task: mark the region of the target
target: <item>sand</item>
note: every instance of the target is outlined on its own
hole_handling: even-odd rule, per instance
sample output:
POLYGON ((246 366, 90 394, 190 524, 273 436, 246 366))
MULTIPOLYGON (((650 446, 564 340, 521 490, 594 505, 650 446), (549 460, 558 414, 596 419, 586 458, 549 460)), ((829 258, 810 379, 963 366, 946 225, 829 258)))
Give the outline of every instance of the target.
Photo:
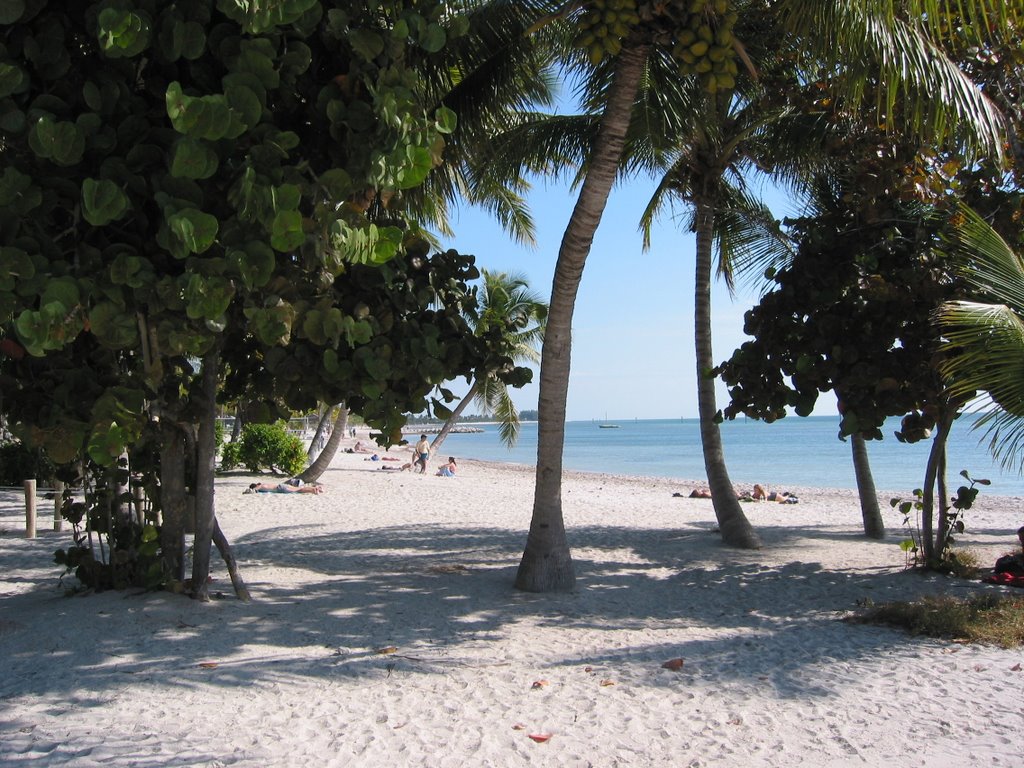
MULTIPOLYGON (((93 766, 890 766, 1019 766, 1024 745, 1024 652, 908 636, 898 630, 841 621, 862 604, 934 594, 965 595, 1010 589, 905 570, 899 516, 889 511, 890 537, 881 543, 860 536, 859 506, 853 491, 795 488, 802 503, 744 505, 765 546, 756 552, 722 547, 709 500, 673 497, 695 484, 566 472, 562 502, 578 580, 574 593, 538 596, 512 587, 532 509, 532 469, 464 460, 455 479, 385 471, 361 454, 341 454, 323 478, 324 495, 243 495, 251 476, 235 475, 217 482, 217 510, 254 598, 249 604, 235 599, 221 561, 215 561, 214 601, 204 605, 170 593, 106 593, 66 597, 51 555, 70 535, 41 529, 37 539, 25 539, 21 494, 0 491, 0 765, 93 766), (682 658, 679 670, 662 664, 682 658)), ((989 562, 1011 549, 1023 517, 1021 499, 981 494, 961 543, 989 562)))

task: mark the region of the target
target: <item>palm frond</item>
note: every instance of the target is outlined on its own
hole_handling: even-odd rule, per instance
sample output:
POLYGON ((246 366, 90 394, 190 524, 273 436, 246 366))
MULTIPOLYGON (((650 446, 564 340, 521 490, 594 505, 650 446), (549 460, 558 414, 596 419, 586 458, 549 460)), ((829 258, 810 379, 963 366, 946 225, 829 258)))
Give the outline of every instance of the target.
POLYGON ((958 270, 964 279, 985 297, 1009 306, 1019 313, 1024 314, 1024 262, 1010 247, 991 226, 969 207, 961 206, 958 211, 959 224, 955 226, 950 239, 958 258, 958 270))

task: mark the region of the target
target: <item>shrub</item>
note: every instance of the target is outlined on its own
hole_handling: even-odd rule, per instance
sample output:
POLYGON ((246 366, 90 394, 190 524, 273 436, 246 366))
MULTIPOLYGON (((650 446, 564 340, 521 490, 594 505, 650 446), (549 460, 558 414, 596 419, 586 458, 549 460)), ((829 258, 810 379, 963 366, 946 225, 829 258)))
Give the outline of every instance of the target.
MULTIPOLYGON (((291 475, 297 474, 305 468, 307 458, 303 443, 297 436, 288 434, 284 424, 279 422, 274 424, 246 424, 237 444, 237 452, 233 447, 235 443, 225 445, 224 453, 229 461, 237 461, 231 466, 243 465, 252 472, 258 472, 265 469, 291 475)), ((229 468, 225 466, 225 459, 222 457, 222 467, 229 468)))
POLYGON ((31 448, 19 442, 9 442, 0 445, 0 486, 13 487, 20 487, 25 479, 48 480, 54 477, 55 469, 41 449, 31 448))
POLYGON ((224 444, 220 451, 221 459, 221 469, 226 470, 233 470, 241 464, 240 449, 240 442, 231 441, 224 444))

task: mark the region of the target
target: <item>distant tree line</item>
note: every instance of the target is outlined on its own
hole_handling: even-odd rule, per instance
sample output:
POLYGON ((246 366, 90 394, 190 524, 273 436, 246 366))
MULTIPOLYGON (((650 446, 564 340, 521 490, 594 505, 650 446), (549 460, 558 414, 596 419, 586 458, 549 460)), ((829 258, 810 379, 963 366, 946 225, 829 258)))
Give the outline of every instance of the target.
MULTIPOLYGON (((411 425, 422 424, 436 424, 443 423, 444 420, 427 414, 408 416, 407 424, 411 425)), ((492 415, 484 415, 475 414, 471 415, 464 415, 459 418, 459 421, 465 423, 472 423, 493 422, 497 419, 492 415)), ((519 421, 536 421, 538 418, 538 410, 520 410, 519 415, 519 421)))

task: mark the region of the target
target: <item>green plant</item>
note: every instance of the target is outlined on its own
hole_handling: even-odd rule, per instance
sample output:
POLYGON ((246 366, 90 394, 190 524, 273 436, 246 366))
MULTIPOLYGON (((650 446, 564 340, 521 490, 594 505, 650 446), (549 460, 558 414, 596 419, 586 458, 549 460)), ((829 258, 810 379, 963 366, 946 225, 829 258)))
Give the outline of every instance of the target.
MULTIPOLYGON (((54 562, 65 567, 64 575, 73 573, 84 588, 101 590, 134 588, 157 589, 164 585, 166 575, 160 556, 160 531, 153 518, 141 523, 128 509, 131 502, 131 492, 124 489, 129 477, 126 465, 120 462, 114 468, 102 468, 90 462, 84 489, 84 501, 76 501, 67 493, 63 499, 62 516, 72 524, 74 545, 54 551, 54 562)), ((70 588, 68 593, 76 592, 78 588, 70 588)))
POLYGON ((241 463, 240 441, 232 441, 225 444, 220 451, 221 459, 220 466, 222 470, 231 470, 237 468, 241 463))
MULTIPOLYGON (((296 436, 288 433, 283 422, 270 424, 246 424, 238 442, 237 457, 238 463, 255 473, 265 469, 290 475, 298 474, 305 466, 307 458, 302 441, 296 436)), ((233 460, 235 451, 231 451, 233 460)))
POLYGON ((923 508, 923 492, 920 488, 913 490, 914 500, 906 500, 900 497, 890 498, 890 505, 904 515, 903 523, 910 536, 898 544, 905 554, 907 567, 921 566, 959 575, 971 574, 977 567, 977 557, 965 551, 955 552, 952 547, 955 542, 954 534, 961 534, 966 530, 963 518, 964 512, 972 507, 979 492, 977 485, 990 485, 991 481, 987 479, 972 479, 967 470, 962 470, 959 474, 968 481, 969 485, 961 485, 950 501, 950 507, 946 510, 940 510, 940 530, 938 534, 941 545, 936 547, 937 557, 931 562, 923 561, 923 553, 920 513, 923 508))

